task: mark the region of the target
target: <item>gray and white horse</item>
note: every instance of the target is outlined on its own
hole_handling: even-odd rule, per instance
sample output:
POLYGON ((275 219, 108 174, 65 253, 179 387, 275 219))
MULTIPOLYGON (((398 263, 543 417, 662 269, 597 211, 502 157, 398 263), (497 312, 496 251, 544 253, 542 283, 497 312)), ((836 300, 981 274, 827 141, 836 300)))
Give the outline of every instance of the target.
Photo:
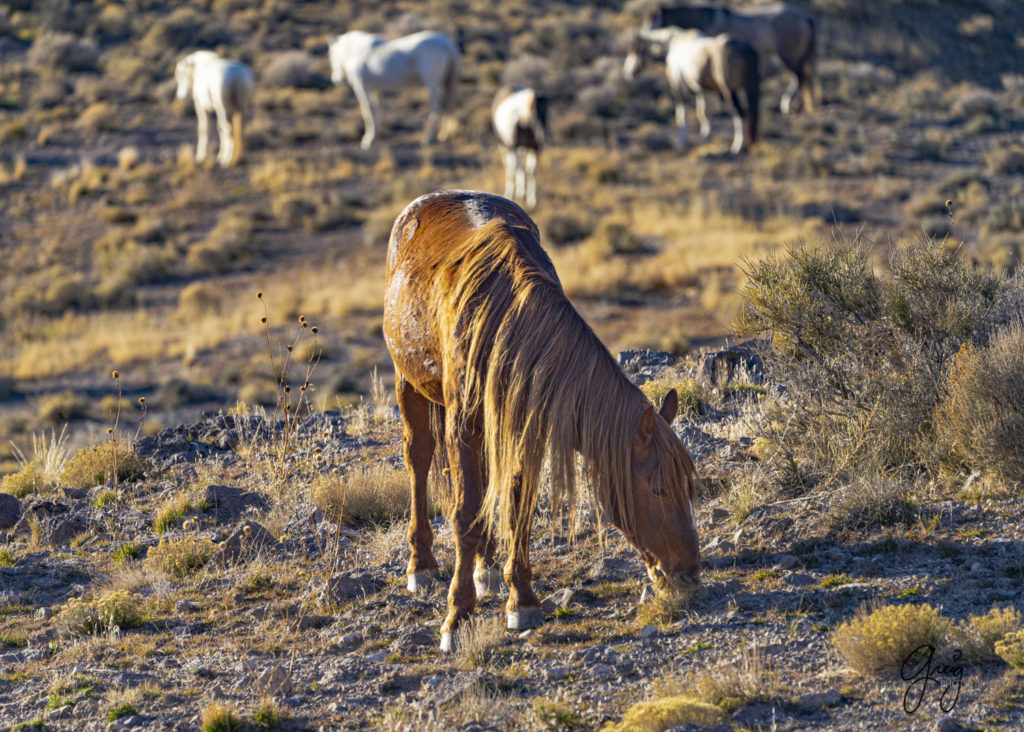
POLYGON ((196 51, 185 56, 176 64, 177 99, 185 100, 191 91, 198 122, 198 139, 196 153, 196 162, 203 162, 206 157, 209 139, 209 123, 208 116, 211 112, 216 115, 219 139, 218 163, 223 166, 232 165, 240 159, 243 151, 243 120, 251 112, 254 87, 253 75, 247 66, 240 62, 222 58, 212 51, 196 51))
POLYGON ((812 111, 820 99, 820 89, 816 72, 817 40, 815 24, 812 18, 799 10, 783 5, 777 4, 740 11, 702 5, 673 6, 663 5, 653 11, 644 27, 652 29, 674 27, 699 30, 708 35, 728 33, 751 44, 763 60, 776 56, 795 76, 782 98, 780 109, 785 114, 798 111, 800 106, 799 93, 808 111, 812 111))
POLYGON ((696 99, 696 110, 702 137, 710 135, 710 125, 706 112, 705 90, 719 92, 731 107, 734 121, 734 139, 731 149, 734 154, 745 150, 756 141, 759 115, 759 86, 758 55, 751 45, 728 34, 708 37, 696 30, 681 30, 677 28, 640 30, 634 48, 626 58, 623 70, 626 79, 631 81, 647 57, 664 58, 669 85, 674 100, 679 146, 684 145, 687 135, 684 90, 692 92, 696 99), (746 102, 745 106, 737 93, 745 90, 746 102))
POLYGON ((417 77, 426 85, 429 97, 429 113, 425 143, 432 143, 437 137, 441 111, 450 113, 459 79, 459 54, 455 42, 445 34, 429 31, 419 32, 386 42, 376 35, 360 31, 351 31, 333 38, 328 53, 333 83, 340 84, 347 79, 356 95, 364 121, 365 130, 361 143, 362 149, 370 149, 376 136, 377 118, 376 90, 404 85, 417 77))
POLYGON ((545 140, 547 132, 546 110, 547 100, 530 87, 504 87, 498 91, 492 106, 492 121, 503 153, 505 174, 505 197, 524 200, 527 208, 536 207, 536 171, 540 150, 545 140))

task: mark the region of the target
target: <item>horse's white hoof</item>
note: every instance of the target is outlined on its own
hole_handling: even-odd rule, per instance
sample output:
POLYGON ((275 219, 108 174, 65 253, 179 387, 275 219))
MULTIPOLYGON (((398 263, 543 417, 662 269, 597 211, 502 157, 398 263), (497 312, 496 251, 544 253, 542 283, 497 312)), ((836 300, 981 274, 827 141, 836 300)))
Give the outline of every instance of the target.
POLYGON ((453 634, 451 631, 447 631, 442 634, 440 644, 440 650, 444 653, 450 653, 455 651, 453 634))
POLYGON ((501 572, 495 568, 491 568, 481 571, 479 570, 475 571, 473 576, 476 593, 478 597, 499 593, 501 591, 502 579, 501 572))
POLYGON ((545 623, 545 615, 543 611, 540 607, 526 607, 507 613, 507 629, 515 631, 522 631, 539 627, 545 623))
POLYGON ((413 593, 416 593, 427 588, 439 579, 437 571, 421 570, 407 575, 407 590, 413 593))
POLYGON ((359 146, 364 150, 369 150, 373 143, 373 138, 363 138, 359 146))

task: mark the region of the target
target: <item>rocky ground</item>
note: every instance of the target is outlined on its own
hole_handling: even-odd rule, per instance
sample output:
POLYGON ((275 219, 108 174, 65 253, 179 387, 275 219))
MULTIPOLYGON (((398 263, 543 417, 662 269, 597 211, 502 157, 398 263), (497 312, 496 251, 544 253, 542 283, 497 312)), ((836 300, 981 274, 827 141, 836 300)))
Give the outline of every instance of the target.
MULTIPOLYGON (((865 679, 848 668, 830 643, 831 631, 867 602, 931 604, 956 621, 998 606, 1024 607, 1021 497, 919 502, 916 521, 855 532, 829 531, 823 520, 835 496, 825 491, 757 506, 742 520, 707 483, 697 517, 704 551, 704 585, 676 616, 653 613, 640 600, 645 584, 642 561, 614 528, 598 526, 588 510, 574 542, 542 515, 532 550, 538 594, 548 599, 549 621, 542 629, 517 635, 504 631, 501 598, 483 598, 473 645, 449 656, 438 651, 438 628, 445 610, 446 586, 415 597, 405 590, 404 522, 354 528, 335 524, 307 498, 311 474, 344 474, 361 466, 400 467, 399 423, 387 415, 372 422, 325 411, 288 426, 257 416, 214 416, 142 439, 134 447, 147 464, 146 478, 114 486, 66 487, 57 495, 0 501, 0 694, 0 724, 19 729, 198 729, 215 703, 228 704, 249 723, 298 729, 594 729, 618 720, 632 704, 711 669, 740 668, 756 657, 772 687, 769 702, 744 699, 721 729, 1024 729, 1024 682, 1003 664, 966 665, 959 695, 946 720, 938 689, 931 687, 914 715, 902 709, 907 683, 897 678, 865 679), (115 588, 139 595, 145 612, 138 627, 83 636, 69 632, 60 614, 72 598, 92 598, 115 588), (142 561, 160 541, 189 535, 219 543, 216 554, 197 573, 171 580, 142 561), (156 533, 158 507, 183 492, 191 498, 182 518, 156 533), (292 437, 287 449, 267 457, 285 429, 292 437), (275 715, 258 715, 261 698, 274 698, 275 715)), ((676 425, 705 475, 718 475, 750 460, 743 431, 745 402, 676 425)), ((449 527, 438 517, 434 523, 443 576, 450 576, 452 547, 449 527)), ((627 363, 638 382, 658 373, 658 359, 627 363)))

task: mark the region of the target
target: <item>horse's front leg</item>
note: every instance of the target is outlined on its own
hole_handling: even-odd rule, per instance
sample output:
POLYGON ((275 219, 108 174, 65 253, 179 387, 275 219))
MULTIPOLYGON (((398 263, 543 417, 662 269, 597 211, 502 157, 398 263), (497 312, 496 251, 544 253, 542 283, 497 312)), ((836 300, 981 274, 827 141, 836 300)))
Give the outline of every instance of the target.
POLYGON ((448 613, 441 627, 441 651, 454 651, 454 634, 459 624, 474 612, 476 601, 476 593, 473 579, 474 561, 482 534, 482 523, 477 521, 481 504, 483 486, 481 460, 482 432, 476 425, 464 423, 458 409, 448 408, 446 416, 446 441, 450 464, 454 503, 451 517, 456 549, 455 566, 448 596, 448 613))
POLYGON ((198 139, 195 158, 197 163, 203 163, 206 158, 208 145, 209 125, 208 113, 200 108, 197 103, 196 110, 198 123, 197 128, 197 135, 198 139))
POLYGON ((438 565, 432 554, 433 535, 428 514, 427 482, 436 442, 430 427, 430 401, 415 389, 404 377, 399 376, 396 386, 397 399, 403 420, 403 451, 406 464, 411 476, 411 506, 408 539, 410 547, 410 559, 407 571, 407 587, 412 593, 419 590, 438 578, 438 565))
POLYGON ((706 97, 702 90, 696 93, 696 113, 699 123, 701 137, 706 138, 710 136, 711 128, 706 111, 706 97))
POLYGON ((542 625, 545 618, 540 602, 532 587, 532 573, 528 554, 534 502, 524 507, 521 500, 522 487, 520 478, 513 489, 512 505, 521 507, 520 511, 513 516, 510 555, 505 565, 504 574, 509 590, 509 596, 506 607, 507 615, 507 629, 521 631, 542 625))

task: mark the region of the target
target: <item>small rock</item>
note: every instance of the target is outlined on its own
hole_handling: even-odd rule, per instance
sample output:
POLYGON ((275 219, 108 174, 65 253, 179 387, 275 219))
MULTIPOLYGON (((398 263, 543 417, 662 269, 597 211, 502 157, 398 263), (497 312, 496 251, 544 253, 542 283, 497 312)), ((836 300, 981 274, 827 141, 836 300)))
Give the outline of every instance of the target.
POLYGON ((52 609, 48 607, 41 607, 35 612, 34 617, 37 620, 46 621, 44 620, 49 620, 53 613, 52 609))
POLYGON ((635 665, 631 660, 625 659, 615 664, 615 669, 620 676, 628 676, 635 673, 635 665))
POLYGON ((815 584, 816 580, 812 577, 806 574, 795 572, 790 572, 784 576, 784 581, 791 586, 798 587, 802 587, 815 584))
POLYGON ((565 668, 557 667, 550 668, 542 668, 542 674, 545 680, 550 681, 564 681, 568 676, 568 672, 565 668))
POLYGON ((806 711, 815 711, 823 708, 835 706, 842 701, 842 696, 836 689, 828 689, 827 691, 821 692, 813 692, 804 694, 797 699, 796 704, 799 709, 806 711))
POLYGON ((21 502, 15 497, 6 493, 0 493, 0 530, 4 530, 13 527, 18 521, 21 515, 21 502))
POLYGON ((730 514, 727 510, 720 508, 713 508, 711 514, 711 523, 714 525, 718 525, 724 522, 729 518, 730 514))
POLYGON ((614 677, 616 674, 614 667, 606 663, 599 663, 590 668, 590 675, 592 679, 600 681, 614 677))
POLYGON ((175 605, 176 613, 180 615, 197 612, 199 611, 200 607, 197 602, 183 599, 178 601, 175 605))
POLYGON ((337 644, 342 647, 350 649, 355 648, 361 645, 363 641, 361 634, 357 632, 353 632, 342 635, 337 644))
POLYGON ((755 703, 742 708, 733 714, 732 721, 736 724, 746 727, 753 727, 771 724, 772 720, 775 715, 775 710, 772 705, 763 703, 755 703))
POLYGON ((298 624, 299 630, 306 630, 316 628, 321 628, 334 622, 334 617, 326 615, 304 615, 299 618, 298 624))
POLYGON ((438 687, 443 681, 442 676, 432 675, 424 677, 421 682, 422 687, 426 689, 432 689, 438 687))
POLYGON ((549 595, 543 602, 546 612, 552 612, 557 609, 565 609, 576 600, 575 591, 571 588, 564 588, 549 595), (553 607, 548 611, 546 605, 550 602, 553 607))
POLYGON ((780 568, 784 570, 791 570, 795 569, 800 565, 800 561, 796 556, 788 554, 784 554, 779 556, 775 563, 780 568))
POLYGON ((640 634, 641 639, 646 641, 659 637, 659 631, 657 627, 652 625, 646 625, 641 629, 640 634))
POLYGON ((936 732, 959 732, 964 728, 955 719, 947 715, 939 719, 936 725, 936 732))

